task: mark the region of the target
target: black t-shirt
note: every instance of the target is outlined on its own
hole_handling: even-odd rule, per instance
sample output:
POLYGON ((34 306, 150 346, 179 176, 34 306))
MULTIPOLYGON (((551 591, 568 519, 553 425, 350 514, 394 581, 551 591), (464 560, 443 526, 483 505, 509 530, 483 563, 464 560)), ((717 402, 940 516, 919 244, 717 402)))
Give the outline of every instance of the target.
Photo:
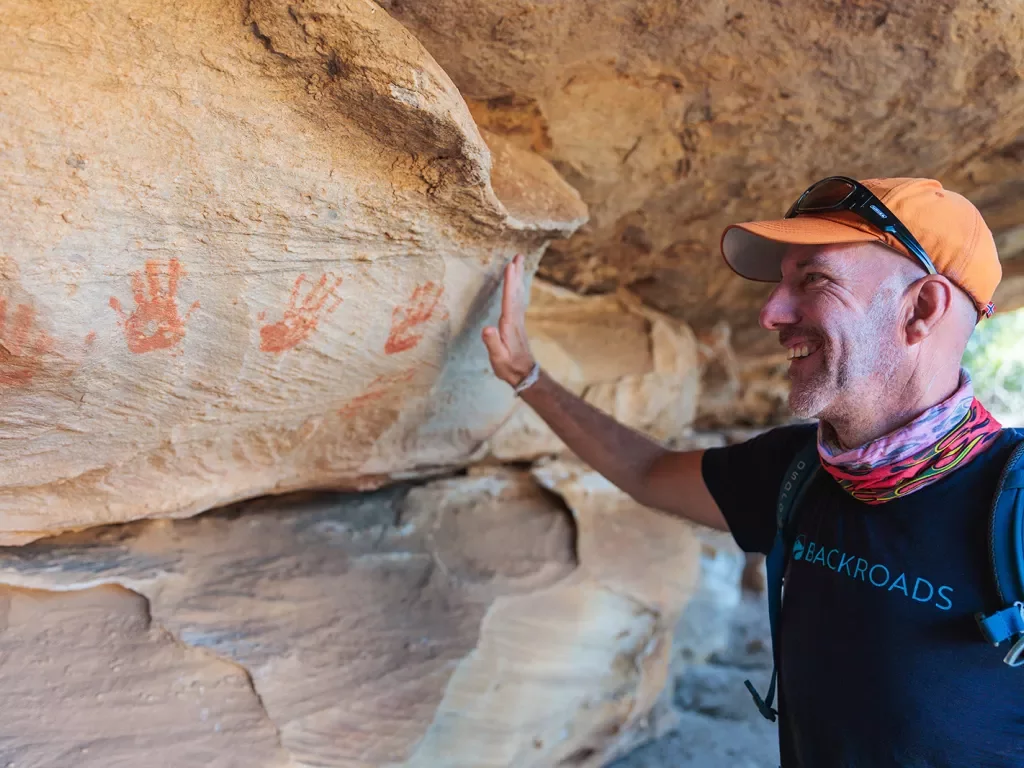
MULTIPOLYGON (((999 608, 988 559, 987 524, 997 481, 1012 449, 1024 436, 1023 430, 1005 430, 981 456, 941 480, 902 499, 873 506, 855 500, 823 470, 819 470, 800 507, 780 624, 780 743, 783 768, 910 768, 945 767, 1024 768, 1024 669, 1012 669, 1001 661, 1008 647, 995 648, 983 641, 973 614, 999 608)), ((776 528, 774 508, 783 474, 798 450, 814 437, 814 424, 775 429, 743 444, 706 451, 702 476, 742 550, 767 554, 773 544, 776 528)))

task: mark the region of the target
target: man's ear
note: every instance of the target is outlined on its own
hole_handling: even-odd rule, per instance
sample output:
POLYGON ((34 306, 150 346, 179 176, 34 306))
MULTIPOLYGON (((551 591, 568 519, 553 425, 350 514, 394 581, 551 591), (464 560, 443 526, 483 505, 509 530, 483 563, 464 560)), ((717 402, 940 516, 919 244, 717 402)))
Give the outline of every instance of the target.
POLYGON ((946 277, 939 275, 928 275, 914 282, 908 289, 907 297, 910 303, 910 310, 906 328, 907 344, 918 344, 930 335, 945 316, 952 311, 953 295, 953 286, 946 277))

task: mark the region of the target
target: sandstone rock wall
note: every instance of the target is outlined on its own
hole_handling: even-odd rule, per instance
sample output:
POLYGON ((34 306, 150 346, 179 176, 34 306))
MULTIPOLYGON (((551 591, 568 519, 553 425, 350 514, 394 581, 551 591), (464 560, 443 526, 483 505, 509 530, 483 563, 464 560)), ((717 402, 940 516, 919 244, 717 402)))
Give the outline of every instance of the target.
MULTIPOLYGON (((652 355, 642 371, 626 352, 602 356, 611 372, 571 383, 614 414, 672 437, 687 424, 693 388, 666 407, 664 383, 692 378, 682 317, 708 338, 725 319, 744 361, 769 336, 753 331, 750 312, 763 291, 731 276, 714 256, 718 234, 728 220, 777 213, 808 179, 826 172, 936 174, 976 198, 996 231, 1007 267, 1000 307, 1014 306, 1022 279, 1019 205, 1022 21, 1007 4, 919 3, 895 10, 882 3, 850 9, 811 4, 794 16, 757 3, 739 9, 648 0, 601 4, 429 0, 375 4, 350 0, 187 2, 78 0, 58 6, 7 0, 2 20, 5 85, 2 123, 0 281, 0 541, 16 542, 65 529, 140 517, 188 515, 238 498, 305 487, 365 488, 493 456, 538 455, 553 442, 521 411, 493 444, 485 444, 514 407, 508 389, 490 376, 477 332, 494 317, 499 268, 515 250, 530 253, 532 269, 553 237, 542 273, 582 292, 630 286, 632 317, 648 316, 652 355), (538 432, 534 446, 501 447, 509 432, 538 432)), ((697 423, 712 426, 733 420, 722 389, 697 423)), ((769 422, 775 406, 754 404, 744 422, 769 422)), ((540 355, 560 354, 537 318, 540 355)))
POLYGON ((95 529, 0 551, 0 686, 5 692, 0 754, 15 765, 290 766, 596 766, 623 749, 660 695, 673 655, 673 630, 696 583, 699 543, 690 526, 639 507, 582 466, 550 461, 533 471, 479 470, 469 476, 345 497, 321 494, 249 502, 188 521, 148 521, 95 529), (571 517, 552 492, 565 498, 571 517))
POLYGON ((1022 207, 1024 92, 1024 18, 1013 0, 979 4, 970 0, 751 2, 735 3, 661 0, 386 0, 381 3, 425 45, 469 100, 476 121, 547 157, 588 203, 592 218, 578 234, 553 246, 542 267, 542 275, 576 290, 604 292, 628 284, 650 303, 705 330, 724 318, 735 324, 737 347, 747 353, 771 341, 756 329, 756 309, 766 294, 764 287, 733 278, 716 250, 723 227, 737 220, 780 216, 811 181, 837 172, 857 176, 935 176, 977 202, 995 232, 1010 278, 996 299, 1003 309, 1024 305, 1024 211, 1022 207))
POLYGON ((479 329, 496 318, 495 293, 503 264, 517 251, 526 251, 534 267, 548 238, 569 233, 587 217, 577 194, 541 159, 494 137, 491 152, 454 85, 417 41, 380 8, 360 0, 289 5, 282 2, 73 2, 51 5, 7 0, 0 15, 0 68, 5 72, 0 125, 0 425, 0 541, 10 543, 65 529, 143 517, 189 515, 238 498, 307 487, 371 488, 387 480, 466 462, 504 419, 513 402, 508 387, 490 375, 479 329))
MULTIPOLYGON (((189 520, 174 521, 237 499, 300 488, 363 489, 464 466, 494 451, 491 437, 515 407, 509 388, 492 377, 478 332, 496 319, 500 269, 513 252, 527 252, 532 273, 549 239, 570 235, 588 216, 580 197, 541 156, 475 124, 459 92, 413 36, 375 5, 359 2, 76 2, 58 7, 9 1, 0 20, 5 70, 0 205, 7 215, 0 250, 0 543, 25 545, 0 551, 1 684, 7 692, 0 756, 11 764, 88 765, 597 765, 634 743, 661 694, 673 656, 673 630, 697 581, 698 543, 690 527, 640 508, 584 468, 548 460, 530 473, 492 469, 422 485, 345 498, 329 493, 247 502, 189 520)), ((564 342, 592 401, 665 439, 693 421, 698 377, 697 345, 688 328, 629 299, 586 301, 586 317, 624 326, 614 355, 593 335, 576 344, 565 292, 540 285, 550 299, 550 347, 564 342)))

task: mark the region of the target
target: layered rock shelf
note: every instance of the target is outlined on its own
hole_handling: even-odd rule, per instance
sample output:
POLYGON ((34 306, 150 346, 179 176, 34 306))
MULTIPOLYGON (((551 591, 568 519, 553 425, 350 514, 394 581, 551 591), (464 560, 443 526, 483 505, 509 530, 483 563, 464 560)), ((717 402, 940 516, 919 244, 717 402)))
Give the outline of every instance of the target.
POLYGON ((700 547, 693 528, 637 506, 600 478, 572 463, 550 460, 532 471, 478 470, 467 476, 361 494, 318 493, 248 502, 190 520, 147 521, 104 527, 0 551, 0 595, 5 629, 0 634, 0 684, 6 692, 0 752, 16 765, 106 766, 136 759, 149 765, 286 766, 421 766, 594 765, 631 744, 662 691, 673 656, 673 631, 696 584, 700 547))

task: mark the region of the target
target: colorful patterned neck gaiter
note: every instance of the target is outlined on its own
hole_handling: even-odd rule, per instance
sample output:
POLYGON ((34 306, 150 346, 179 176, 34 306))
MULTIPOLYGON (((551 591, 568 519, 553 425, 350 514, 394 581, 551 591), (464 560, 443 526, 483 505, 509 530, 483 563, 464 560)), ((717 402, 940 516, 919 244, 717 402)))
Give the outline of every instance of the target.
POLYGON ((874 505, 902 497, 927 486, 966 464, 982 452, 999 433, 1001 426, 974 396, 972 383, 966 370, 961 370, 960 387, 950 398, 932 407, 908 424, 878 439, 858 448, 845 450, 838 445, 831 427, 819 422, 818 437, 818 452, 823 466, 841 486, 856 499, 874 505))

